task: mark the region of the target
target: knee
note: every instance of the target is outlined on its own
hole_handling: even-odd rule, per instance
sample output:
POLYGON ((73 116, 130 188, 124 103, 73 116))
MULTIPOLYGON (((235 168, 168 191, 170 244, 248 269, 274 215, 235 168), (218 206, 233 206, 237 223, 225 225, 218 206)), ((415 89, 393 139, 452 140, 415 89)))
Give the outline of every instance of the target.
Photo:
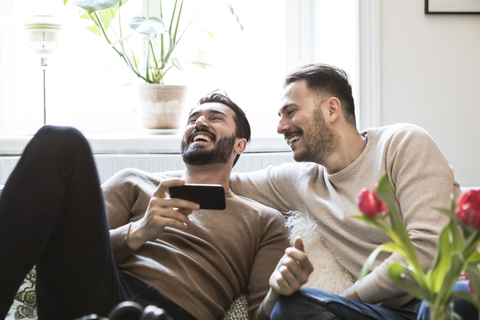
POLYGON ((335 318, 331 312, 327 307, 328 301, 336 300, 337 296, 331 293, 316 289, 302 287, 302 288, 290 296, 281 296, 275 305, 271 315, 272 320, 310 319, 312 318, 333 319, 335 318))
POLYGON ((72 127, 64 126, 59 126, 45 125, 36 133, 32 141, 36 141, 37 144, 42 144, 46 148, 53 148, 57 147, 64 148, 68 148, 70 145, 74 148, 82 148, 82 146, 88 146, 89 149, 89 143, 80 131, 72 127))
POLYGON ((303 301, 301 292, 299 290, 290 296, 285 296, 281 295, 277 301, 272 312, 270 319, 273 320, 289 320, 294 319, 294 315, 293 311, 297 308, 301 307, 302 301, 303 301))
POLYGON ((45 125, 39 129, 35 136, 39 138, 45 138, 47 137, 51 139, 57 139, 61 137, 67 139, 74 139, 83 138, 82 133, 78 130, 72 127, 66 126, 61 126, 45 125))
MULTIPOLYGON (((460 315, 464 319, 474 320, 478 320, 479 316, 478 309, 469 301, 465 299, 456 299, 454 302, 454 311, 460 315)), ((455 292, 469 292, 468 283, 467 279, 462 281, 457 281, 452 291, 455 292)))

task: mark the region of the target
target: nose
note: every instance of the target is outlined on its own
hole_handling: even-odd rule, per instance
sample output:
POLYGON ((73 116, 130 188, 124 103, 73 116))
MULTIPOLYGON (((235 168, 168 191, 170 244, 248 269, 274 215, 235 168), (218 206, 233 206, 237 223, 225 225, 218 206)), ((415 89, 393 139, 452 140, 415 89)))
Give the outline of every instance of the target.
POLYGON ((195 127, 198 128, 204 128, 209 126, 209 125, 205 117, 204 116, 200 116, 196 121, 195 123, 195 127))
POLYGON ((282 134, 283 134, 290 129, 291 126, 289 120, 282 115, 281 114, 277 127, 277 133, 282 134))

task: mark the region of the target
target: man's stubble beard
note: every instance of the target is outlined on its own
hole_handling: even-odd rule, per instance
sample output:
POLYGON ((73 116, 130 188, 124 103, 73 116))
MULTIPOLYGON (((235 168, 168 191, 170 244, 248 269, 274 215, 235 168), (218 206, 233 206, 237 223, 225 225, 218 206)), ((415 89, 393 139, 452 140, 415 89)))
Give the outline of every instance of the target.
POLYGON ((327 127, 326 123, 320 108, 318 107, 314 112, 313 120, 311 126, 306 128, 303 133, 302 137, 304 141, 304 149, 302 153, 294 153, 294 160, 298 162, 315 162, 319 164, 325 164, 326 159, 336 151, 339 146, 339 137, 334 131, 327 127), (308 136, 304 135, 307 130, 308 136))
POLYGON ((184 163, 190 165, 200 165, 221 164, 225 164, 230 160, 232 152, 235 143, 236 137, 234 133, 231 137, 225 137, 218 140, 215 145, 213 149, 206 150, 201 146, 195 146, 192 148, 188 148, 186 140, 182 140, 181 145, 181 152, 184 163))

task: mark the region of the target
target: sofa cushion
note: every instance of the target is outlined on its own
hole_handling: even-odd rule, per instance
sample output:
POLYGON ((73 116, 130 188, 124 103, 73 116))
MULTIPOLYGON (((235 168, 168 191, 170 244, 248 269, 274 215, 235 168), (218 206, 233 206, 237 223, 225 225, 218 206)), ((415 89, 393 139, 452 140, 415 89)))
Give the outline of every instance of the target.
MULTIPOLYGON (((36 270, 35 266, 26 276, 15 297, 14 302, 7 314, 6 320, 17 320, 21 319, 30 320, 34 320, 38 319, 36 305, 37 305, 36 290, 36 270)), ((249 305, 246 294, 241 294, 227 310, 225 315, 224 320, 249 320, 248 313, 248 309, 249 305)))
POLYGON ((5 319, 9 320, 26 319, 30 319, 34 320, 37 319, 37 310, 36 308, 37 302, 35 286, 36 282, 36 271, 35 266, 27 275, 18 290, 13 303, 5 319))

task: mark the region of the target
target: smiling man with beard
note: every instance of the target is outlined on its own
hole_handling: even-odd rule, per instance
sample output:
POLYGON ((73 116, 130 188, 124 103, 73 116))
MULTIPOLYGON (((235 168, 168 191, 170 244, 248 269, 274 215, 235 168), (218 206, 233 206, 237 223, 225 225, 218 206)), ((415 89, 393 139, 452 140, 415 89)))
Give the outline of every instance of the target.
POLYGON ((288 245, 288 236, 284 218, 279 212, 248 199, 236 195, 228 189, 231 170, 250 139, 250 127, 243 111, 227 97, 217 92, 202 98, 189 115, 181 147, 186 169, 181 179, 173 179, 161 173, 149 173, 134 169, 123 170, 110 179, 100 189, 94 163, 87 140, 73 128, 45 126, 32 139, 6 184, 0 202, 0 317, 5 315, 23 278, 33 265, 37 265, 38 316, 44 319, 72 319, 94 313, 105 317, 115 305, 126 300, 136 301, 143 306, 157 305, 166 311, 170 320, 201 320, 222 319, 225 311, 240 294, 248 293, 250 319, 268 319, 278 294, 273 294, 269 286, 269 278, 288 245), (185 200, 169 197, 169 187, 186 184, 219 184, 225 188, 226 209, 221 211, 199 209, 199 205, 185 200), (34 242, 14 234, 20 229, 34 242))
MULTIPOLYGON (((312 241, 323 243, 339 263, 338 278, 345 277, 345 271, 355 282, 359 276, 363 265, 374 249, 390 240, 383 232, 351 217, 359 213, 355 200, 362 188, 371 188, 385 172, 394 190, 403 221, 416 249, 423 268, 428 269, 433 261, 439 234, 448 221, 448 217, 435 211, 433 207, 448 207, 452 193, 457 197, 460 191, 449 164, 434 141, 423 129, 411 124, 398 124, 358 131, 356 127, 354 102, 348 76, 342 69, 324 64, 313 64, 298 68, 286 77, 283 96, 279 110, 278 133, 283 135, 293 152, 294 159, 300 163, 289 163, 250 173, 232 173, 229 187, 236 193, 256 200, 283 213, 300 212, 314 222, 304 235, 312 241)), ((321 290, 303 287, 311 273, 311 269, 299 268, 299 261, 293 254, 308 260, 308 246, 304 253, 295 246, 288 251, 293 255, 282 260, 270 280, 271 287, 282 294, 272 313, 272 320, 305 319, 411 319, 424 318, 425 314, 419 310, 421 302, 406 294, 389 279, 387 269, 391 262, 403 263, 400 254, 383 252, 376 257, 373 270, 357 284, 341 288, 338 295, 321 290)), ((477 319, 478 311, 458 306, 457 301, 454 309, 466 319, 477 319)), ((459 290, 468 290, 463 282, 459 290)))

